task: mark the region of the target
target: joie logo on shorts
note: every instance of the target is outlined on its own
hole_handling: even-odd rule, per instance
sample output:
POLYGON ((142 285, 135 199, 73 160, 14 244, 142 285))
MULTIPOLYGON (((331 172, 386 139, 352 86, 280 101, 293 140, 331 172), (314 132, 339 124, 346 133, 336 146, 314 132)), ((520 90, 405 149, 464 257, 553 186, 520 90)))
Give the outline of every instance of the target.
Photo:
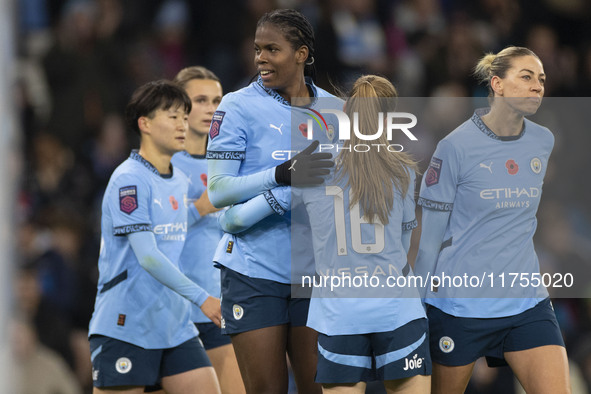
POLYGON ((115 369, 121 374, 125 374, 131 371, 132 367, 132 363, 129 358, 124 357, 120 357, 116 362, 115 369))
POLYGON ((449 353, 453 351, 455 346, 454 342, 451 338, 447 336, 443 336, 439 341, 439 346, 442 352, 447 353, 449 353))
POLYGON ((233 310, 233 315, 236 320, 240 320, 243 316, 244 312, 243 308, 239 305, 238 304, 234 304, 232 308, 233 310))
POLYGON ((423 365, 424 358, 418 358, 418 354, 414 354, 412 358, 412 359, 405 358, 405 365, 403 369, 404 370, 411 370, 421 368, 423 365))

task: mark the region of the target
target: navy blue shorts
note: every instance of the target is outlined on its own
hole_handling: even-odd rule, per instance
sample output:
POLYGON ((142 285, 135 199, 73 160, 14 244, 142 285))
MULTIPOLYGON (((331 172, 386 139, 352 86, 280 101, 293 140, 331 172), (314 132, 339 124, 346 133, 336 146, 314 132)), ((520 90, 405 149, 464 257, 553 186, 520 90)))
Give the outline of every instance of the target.
POLYGON ((431 375, 431 362, 428 343, 428 324, 425 318, 412 321, 392 331, 366 334, 329 336, 319 333, 318 342, 318 360, 316 382, 328 384, 367 382, 376 380, 385 381, 411 377, 417 375, 431 375))
POLYGON ((291 298, 291 285, 264 279, 247 277, 222 265, 221 270, 221 287, 222 299, 221 303, 222 315, 222 333, 230 335, 262 328, 286 324, 293 326, 306 326, 310 299, 304 298, 291 298))
POLYGON ((173 348, 163 349, 145 349, 132 344, 108 337, 94 334, 90 339, 90 346, 93 376, 93 386, 100 388, 104 388, 120 386, 152 386, 160 382, 162 378, 202 367, 212 366, 198 337, 193 338, 173 348))
POLYGON ((199 338, 201 339, 203 346, 206 350, 212 349, 226 345, 231 344, 231 340, 229 336, 223 335, 220 328, 211 322, 208 323, 194 323, 199 332, 199 338))
POLYGON ((427 312, 430 328, 430 348, 433 361, 442 365, 455 366, 467 365, 475 361, 480 357, 485 356, 490 367, 507 366, 504 356, 504 352, 519 351, 547 345, 554 345, 565 346, 561 333, 550 299, 545 299, 533 307, 517 315, 499 318, 468 318, 456 317, 445 313, 429 304, 427 312))

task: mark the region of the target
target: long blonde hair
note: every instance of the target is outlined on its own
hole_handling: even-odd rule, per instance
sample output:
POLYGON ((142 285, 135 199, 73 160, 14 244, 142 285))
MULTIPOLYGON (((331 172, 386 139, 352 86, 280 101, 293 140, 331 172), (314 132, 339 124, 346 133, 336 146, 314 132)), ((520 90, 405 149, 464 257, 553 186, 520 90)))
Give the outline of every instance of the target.
MULTIPOLYGON (((371 144, 382 144, 379 151, 371 149, 367 152, 356 152, 347 150, 356 145, 365 142, 352 133, 350 141, 345 141, 344 149, 338 154, 336 171, 340 180, 347 174, 348 178, 347 185, 352 191, 350 206, 360 203, 366 220, 370 223, 374 223, 377 219, 383 224, 387 224, 394 200, 394 187, 405 198, 411 179, 411 171, 418 172, 418 165, 407 153, 399 152, 391 152, 384 148, 390 144, 384 131, 381 136, 371 144)), ((345 111, 351 120, 354 112, 358 113, 359 119, 359 132, 365 134, 374 134, 379 127, 378 112, 386 113, 394 111, 395 105, 394 99, 398 97, 395 87, 385 78, 374 75, 366 75, 357 79, 352 88, 345 106, 345 111)))

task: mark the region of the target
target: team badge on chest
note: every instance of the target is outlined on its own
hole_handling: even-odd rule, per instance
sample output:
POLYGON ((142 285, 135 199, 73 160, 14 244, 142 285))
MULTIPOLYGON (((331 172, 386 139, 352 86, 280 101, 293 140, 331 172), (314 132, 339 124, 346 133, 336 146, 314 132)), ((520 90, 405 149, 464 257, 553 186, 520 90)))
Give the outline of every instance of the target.
POLYGON ((532 171, 536 174, 540 174, 540 173, 542 169, 542 163, 540 159, 536 157, 535 157, 531 159, 530 163, 530 167, 532 171))

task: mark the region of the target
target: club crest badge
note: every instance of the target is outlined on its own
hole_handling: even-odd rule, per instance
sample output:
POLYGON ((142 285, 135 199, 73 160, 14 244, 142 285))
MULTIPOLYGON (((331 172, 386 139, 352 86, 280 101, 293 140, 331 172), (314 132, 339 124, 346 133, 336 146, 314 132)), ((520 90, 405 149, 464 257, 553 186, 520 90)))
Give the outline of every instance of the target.
POLYGON ((335 137, 335 127, 331 124, 330 123, 326 129, 326 135, 329 141, 333 141, 335 137))
POLYGON ((439 343, 440 350, 445 353, 449 353, 453 351, 455 346, 454 342, 451 338, 447 336, 444 336, 440 338, 439 343))
POLYGON ((233 315, 236 320, 240 320, 243 317, 244 313, 244 312, 243 308, 239 305, 238 304, 234 304, 232 308, 233 312, 233 315))
POLYGON ((132 363, 129 358, 124 357, 120 357, 116 362, 115 369, 121 374, 125 374, 131 371, 132 367, 132 363))
POLYGON ((536 174, 540 174, 540 173, 542 169, 542 163, 540 159, 536 157, 534 157, 530 162, 530 167, 532 171, 536 174))

